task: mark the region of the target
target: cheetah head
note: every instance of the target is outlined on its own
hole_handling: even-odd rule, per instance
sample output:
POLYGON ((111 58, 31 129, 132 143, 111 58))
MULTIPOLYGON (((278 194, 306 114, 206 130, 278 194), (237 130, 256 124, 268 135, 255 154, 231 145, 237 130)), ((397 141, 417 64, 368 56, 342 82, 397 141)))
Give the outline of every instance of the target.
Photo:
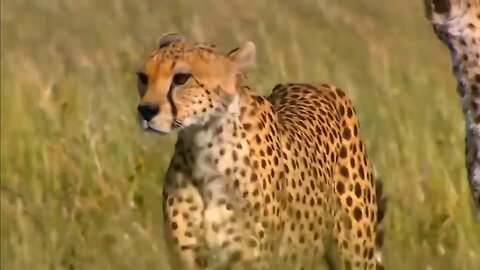
POLYGON ((158 47, 145 63, 141 71, 137 72, 138 90, 141 99, 137 108, 140 123, 144 129, 161 133, 168 133, 172 131, 187 128, 191 126, 205 126, 213 119, 227 112, 229 106, 238 94, 237 86, 247 68, 255 62, 255 46, 252 42, 248 42, 226 54, 219 53, 214 46, 197 43, 189 43, 181 34, 173 33, 162 36, 159 41, 158 47))

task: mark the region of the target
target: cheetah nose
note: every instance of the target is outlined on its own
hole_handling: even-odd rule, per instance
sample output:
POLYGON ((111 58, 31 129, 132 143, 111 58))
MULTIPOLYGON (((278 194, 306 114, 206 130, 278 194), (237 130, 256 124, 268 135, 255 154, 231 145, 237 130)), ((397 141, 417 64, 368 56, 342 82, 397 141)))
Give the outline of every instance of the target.
POLYGON ((153 103, 147 102, 149 103, 144 103, 139 105, 137 108, 138 111, 141 115, 146 121, 150 121, 159 111, 159 106, 153 103))

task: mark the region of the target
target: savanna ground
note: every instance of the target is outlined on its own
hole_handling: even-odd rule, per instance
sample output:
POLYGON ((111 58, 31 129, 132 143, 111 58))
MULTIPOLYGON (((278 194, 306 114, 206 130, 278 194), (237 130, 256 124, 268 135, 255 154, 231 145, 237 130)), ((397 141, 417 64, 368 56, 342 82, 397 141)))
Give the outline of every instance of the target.
POLYGON ((446 49, 436 40, 423 14, 422 1, 347 0, 239 1, 81 0, 4 0, 1 4, 1 269, 167 269, 161 227, 161 196, 162 176, 171 152, 174 135, 162 137, 143 132, 136 123, 137 98, 135 72, 162 32, 179 31, 194 39, 215 42, 226 51, 247 39, 256 42, 258 51, 258 65, 249 80, 266 94, 276 82, 297 81, 320 81, 333 83, 346 90, 356 104, 369 152, 389 196, 389 211, 386 217, 386 243, 384 257, 387 269, 476 269, 480 264, 480 224, 473 222, 463 154, 463 122, 446 49))

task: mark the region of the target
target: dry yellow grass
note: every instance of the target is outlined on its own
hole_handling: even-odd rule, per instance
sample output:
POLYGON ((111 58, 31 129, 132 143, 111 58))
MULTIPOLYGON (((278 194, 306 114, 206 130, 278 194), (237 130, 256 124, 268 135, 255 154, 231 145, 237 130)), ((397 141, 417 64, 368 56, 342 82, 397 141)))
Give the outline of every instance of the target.
POLYGON ((167 269, 161 230, 161 197, 162 175, 168 162, 174 136, 161 137, 144 133, 137 125, 135 116, 137 99, 134 74, 146 54, 153 48, 156 38, 164 32, 179 31, 194 39, 212 41, 227 50, 248 39, 257 43, 259 63, 250 80, 260 91, 267 92, 276 82, 297 81, 324 81, 343 87, 356 103, 370 155, 385 186, 390 202, 386 220, 385 262, 388 269, 476 269, 480 264, 480 225, 473 221, 463 154, 463 122, 446 49, 437 41, 423 15, 422 1, 332 0, 263 1, 113 0, 98 1, 90 0, 4 0, 1 4, 1 269, 167 269))

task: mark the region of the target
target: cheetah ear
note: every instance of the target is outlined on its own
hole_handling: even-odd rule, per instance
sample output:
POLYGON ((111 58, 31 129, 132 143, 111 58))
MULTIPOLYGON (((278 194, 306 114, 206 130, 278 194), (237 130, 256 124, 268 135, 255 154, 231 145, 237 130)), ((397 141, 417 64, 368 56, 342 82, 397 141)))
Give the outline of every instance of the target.
POLYGON ((236 48, 228 53, 227 56, 230 59, 235 63, 237 67, 240 71, 244 71, 255 64, 256 62, 256 47, 254 43, 250 41, 248 41, 241 45, 240 47, 236 48))
POLYGON ((424 4, 424 8, 425 14, 428 20, 432 20, 435 15, 438 14, 442 14, 444 15, 448 13, 451 8, 451 0, 423 0, 424 4))
POLYGON ((173 43, 184 42, 186 41, 186 38, 181 34, 177 33, 173 32, 175 33, 169 33, 165 34, 159 38, 158 45, 158 49, 165 47, 173 43))

